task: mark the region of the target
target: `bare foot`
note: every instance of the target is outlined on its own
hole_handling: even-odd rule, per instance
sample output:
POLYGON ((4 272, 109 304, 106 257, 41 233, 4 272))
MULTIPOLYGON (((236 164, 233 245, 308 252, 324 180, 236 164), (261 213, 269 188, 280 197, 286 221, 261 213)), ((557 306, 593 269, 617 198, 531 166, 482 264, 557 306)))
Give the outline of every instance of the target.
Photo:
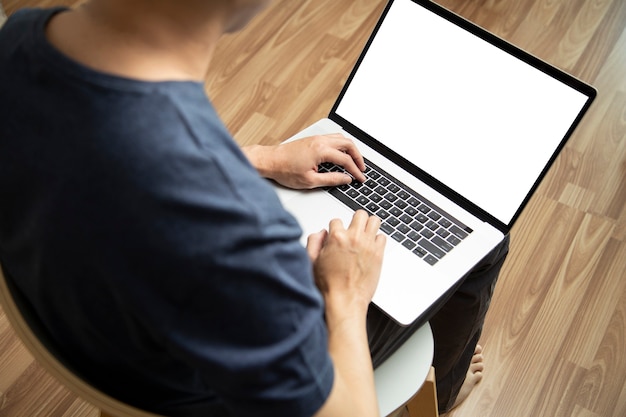
POLYGON ((475 386, 482 380, 484 367, 482 351, 482 346, 477 345, 469 368, 467 372, 465 380, 461 388, 453 406, 452 406, 451 410, 453 409, 463 402, 469 395, 475 386))

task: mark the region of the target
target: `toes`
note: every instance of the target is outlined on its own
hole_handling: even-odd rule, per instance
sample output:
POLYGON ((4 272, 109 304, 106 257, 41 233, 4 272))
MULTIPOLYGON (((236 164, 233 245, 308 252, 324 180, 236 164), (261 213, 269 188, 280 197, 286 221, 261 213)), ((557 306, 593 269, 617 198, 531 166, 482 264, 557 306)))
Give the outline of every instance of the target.
POLYGON ((481 374, 484 370, 484 364, 481 362, 476 362, 478 363, 474 363, 470 364, 469 370, 471 373, 475 373, 480 372, 481 374))
POLYGON ((475 384, 477 384, 482 380, 483 376, 482 372, 477 372, 473 374, 474 385, 475 384))

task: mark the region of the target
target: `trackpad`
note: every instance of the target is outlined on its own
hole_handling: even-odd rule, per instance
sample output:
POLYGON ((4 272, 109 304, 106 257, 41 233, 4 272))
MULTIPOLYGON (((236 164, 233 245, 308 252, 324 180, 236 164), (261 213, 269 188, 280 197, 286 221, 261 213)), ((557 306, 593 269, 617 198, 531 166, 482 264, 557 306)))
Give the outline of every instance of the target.
POLYGON ((294 197, 283 200, 284 207, 297 219, 303 231, 302 242, 306 246, 306 241, 309 235, 324 230, 328 230, 330 221, 337 218, 342 220, 344 227, 347 228, 351 222, 354 212, 343 204, 322 190, 317 190, 313 191, 299 193, 294 197))

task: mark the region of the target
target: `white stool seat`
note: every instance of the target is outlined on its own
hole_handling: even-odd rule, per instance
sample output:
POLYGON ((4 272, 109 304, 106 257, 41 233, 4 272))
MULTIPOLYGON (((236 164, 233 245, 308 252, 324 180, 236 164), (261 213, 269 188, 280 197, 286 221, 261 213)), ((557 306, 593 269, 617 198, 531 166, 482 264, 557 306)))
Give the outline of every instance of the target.
POLYGON ((395 352, 375 370, 374 375, 379 408, 381 417, 387 416, 405 404, 419 391, 427 377, 431 367, 434 353, 434 342, 430 326, 427 322, 417 331, 395 352))

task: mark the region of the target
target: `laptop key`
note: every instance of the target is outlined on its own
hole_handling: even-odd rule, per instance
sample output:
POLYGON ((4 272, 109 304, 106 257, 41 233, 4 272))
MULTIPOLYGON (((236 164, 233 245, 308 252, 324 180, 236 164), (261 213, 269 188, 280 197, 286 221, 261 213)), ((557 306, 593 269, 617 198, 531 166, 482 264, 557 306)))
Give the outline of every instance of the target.
POLYGON ((362 206, 360 207, 365 207, 365 206, 369 201, 370 200, 366 197, 364 196, 360 196, 355 200, 362 206))
POLYGON ((407 207, 408 203, 405 202, 405 201, 398 199, 394 204, 401 209, 403 209, 407 207))
MULTIPOLYGON (((371 194, 369 197, 371 201, 375 202, 376 203, 380 203, 382 201, 382 197, 380 195, 376 194, 371 194)), ((449 232, 448 233, 449 235, 449 232)))
POLYGON ((410 250, 416 247, 416 243, 408 239, 403 242, 402 243, 403 246, 410 250))
POLYGON ((428 252, 432 254, 438 258, 443 258, 441 257, 445 256, 446 252, 431 242, 425 239, 423 239, 418 242, 421 247, 425 248, 428 252))
POLYGON ((409 215, 405 214, 404 214, 400 216, 400 220, 405 223, 408 224, 412 222, 413 220, 409 215))
POLYGON ((381 195, 385 195, 388 191, 388 190, 381 186, 379 186, 374 189, 374 191, 381 195))
POLYGON ((447 252, 451 251, 454 247, 444 240, 438 236, 434 236, 431 241, 441 248, 447 252))
POLYGON ((380 178, 381 174, 378 172, 373 170, 369 170, 367 173, 367 176, 372 179, 376 180, 376 179, 380 178))
POLYGON ((435 221, 439 220, 441 217, 442 216, 438 213, 434 211, 431 211, 428 215, 428 217, 435 221))
POLYGON ((370 202, 370 203, 366 205, 366 209, 371 213, 373 214, 377 212, 380 208, 379 206, 372 202, 370 202))
POLYGON ((410 225, 410 227, 416 230, 416 231, 420 231, 424 226, 420 223, 417 221, 413 221, 410 225))
POLYGON ((391 209, 393 207, 392 203, 386 200, 384 200, 380 202, 381 207, 385 208, 387 210, 391 209))
POLYGON ((438 261, 439 259, 429 254, 427 254, 423 259, 428 263, 431 265, 435 265, 438 261))
POLYGON ((403 214, 402 210, 396 207, 391 207, 389 210, 389 212, 393 215, 397 217, 399 217, 403 214))
POLYGON ((420 239, 422 237, 415 231, 410 231, 407 235, 408 238, 416 242, 416 241, 420 239))
POLYGON ((358 197, 359 196, 359 192, 357 190, 353 189, 349 189, 346 193, 349 197, 353 198, 353 199, 358 197))
POLYGON ((383 222, 382 224, 381 222, 380 230, 384 232, 385 234, 390 235, 395 232, 395 228, 388 223, 387 222, 383 222))
POLYGON ((430 222, 426 223, 426 227, 433 231, 437 230, 439 227, 440 226, 436 223, 432 221, 428 221, 430 222))
POLYGON ((457 226, 456 225, 452 225, 449 229, 449 231, 460 239, 462 240, 463 239, 468 236, 468 233, 461 229, 457 226))
MULTIPOLYGON (((404 209, 405 213, 412 217, 416 216, 418 213, 418 212, 414 207, 410 206, 409 206, 404 209)), ((450 226, 445 226, 448 227, 450 226)))
POLYGON ((448 228, 453 224, 448 220, 446 218, 442 218, 439 222, 439 224, 443 227, 447 229, 448 228))
POLYGON ((418 222, 423 223, 424 223, 429 220, 428 219, 425 215, 420 213, 421 214, 416 215, 415 218, 418 222))
POLYGON ((403 190, 402 190, 397 193, 397 194, 400 199, 405 200, 410 197, 410 194, 403 190))
POLYGON ((402 223, 397 226, 397 230, 406 235, 407 234, 411 231, 410 227, 402 223))
POLYGON ((400 222, 397 218, 393 217, 389 217, 387 220, 387 224, 388 223, 394 227, 396 227, 400 222))

